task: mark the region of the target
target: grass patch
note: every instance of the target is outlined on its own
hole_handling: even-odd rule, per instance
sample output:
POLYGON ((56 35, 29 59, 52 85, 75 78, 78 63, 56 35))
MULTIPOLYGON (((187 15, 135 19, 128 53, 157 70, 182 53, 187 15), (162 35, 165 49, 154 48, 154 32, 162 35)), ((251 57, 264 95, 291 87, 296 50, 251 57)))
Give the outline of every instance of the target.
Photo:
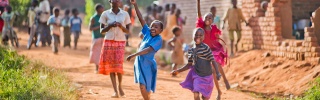
POLYGON ((317 77, 313 83, 312 81, 312 86, 305 94, 304 92, 304 97, 297 99, 300 100, 320 100, 320 77, 318 77, 318 79, 317 77))
POLYGON ((52 68, 46 67, 43 63, 39 62, 34 62, 27 59, 23 56, 18 55, 14 50, 0 46, 0 100, 32 100, 36 99, 47 100, 72 100, 77 99, 78 96, 75 87, 73 87, 66 77, 59 71, 52 68))

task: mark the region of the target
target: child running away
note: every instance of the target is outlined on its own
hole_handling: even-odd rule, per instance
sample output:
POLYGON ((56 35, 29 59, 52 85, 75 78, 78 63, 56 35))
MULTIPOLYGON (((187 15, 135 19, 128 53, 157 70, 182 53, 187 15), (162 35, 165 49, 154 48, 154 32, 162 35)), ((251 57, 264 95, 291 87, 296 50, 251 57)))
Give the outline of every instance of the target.
POLYGON ((74 47, 75 51, 77 49, 77 45, 78 41, 81 31, 81 27, 82 21, 80 17, 78 17, 79 12, 78 11, 77 9, 72 9, 72 14, 74 15, 70 18, 71 30, 72 34, 73 32, 74 38, 74 47))
POLYGON ((55 8, 53 9, 54 15, 50 16, 47 23, 50 27, 50 32, 52 36, 53 43, 54 45, 52 47, 53 53, 56 54, 58 53, 58 47, 60 43, 60 26, 61 18, 59 16, 60 10, 57 8, 55 8))
POLYGON ((157 65, 154 56, 157 51, 162 47, 162 38, 159 34, 163 31, 163 25, 161 21, 155 20, 151 23, 151 27, 149 28, 145 21, 142 17, 141 13, 136 2, 136 0, 131 0, 131 2, 134 6, 136 11, 136 13, 142 26, 143 26, 142 30, 142 34, 144 35, 139 51, 127 57, 127 61, 129 61, 134 58, 136 58, 134 64, 134 74, 135 82, 140 84, 140 90, 144 100, 150 100, 150 95, 151 91, 155 92, 156 85, 157 69, 157 65))
POLYGON ((202 28, 196 28, 194 32, 194 36, 193 36, 195 44, 193 48, 189 49, 188 54, 188 64, 181 68, 177 70, 172 71, 171 75, 176 75, 181 72, 191 69, 188 74, 184 82, 180 83, 180 85, 184 88, 191 90, 194 94, 194 100, 200 100, 200 96, 198 95, 202 94, 202 99, 205 100, 209 100, 211 96, 214 85, 213 82, 216 84, 216 89, 217 87, 218 93, 217 100, 220 100, 221 91, 220 90, 218 82, 216 78, 215 70, 214 66, 218 66, 213 56, 209 46, 204 43, 203 43, 205 32, 202 28))
MULTIPOLYGON (((173 62, 172 66, 172 70, 177 70, 177 69, 179 65, 183 65, 184 63, 184 58, 183 45, 184 41, 182 37, 181 38, 182 31, 180 27, 177 26, 173 28, 172 31, 174 35, 174 37, 173 38, 169 40, 168 45, 173 48, 172 55, 171 54, 172 64, 173 62)), ((173 76, 175 76, 174 74, 173 76)))

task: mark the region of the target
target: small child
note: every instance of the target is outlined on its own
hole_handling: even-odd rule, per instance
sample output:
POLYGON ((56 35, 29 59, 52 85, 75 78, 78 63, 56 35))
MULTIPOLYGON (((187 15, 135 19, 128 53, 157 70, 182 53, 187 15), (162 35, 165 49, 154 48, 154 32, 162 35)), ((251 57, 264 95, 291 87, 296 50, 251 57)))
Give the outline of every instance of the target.
POLYGON ((220 17, 216 15, 216 13, 217 11, 215 6, 212 6, 210 10, 210 11, 214 17, 213 22, 220 30, 222 28, 220 27, 221 25, 220 17))
POLYGON ((174 27, 172 30, 172 31, 174 35, 174 37, 173 38, 169 40, 168 45, 173 48, 173 53, 172 51, 171 59, 173 64, 172 65, 172 70, 177 70, 177 68, 179 65, 183 65, 184 64, 184 60, 183 56, 184 58, 183 45, 184 41, 182 37, 181 38, 182 31, 180 27, 174 27))
POLYGON ((74 47, 75 51, 77 49, 77 45, 78 41, 81 31, 81 29, 82 19, 79 17, 78 16, 79 13, 77 9, 72 9, 72 13, 73 15, 70 19, 70 24, 71 32, 73 33, 74 37, 74 47))
POLYGON ((70 46, 71 40, 71 32, 69 24, 70 16, 69 17, 70 11, 68 8, 66 11, 65 9, 65 15, 63 19, 62 20, 61 24, 63 28, 64 42, 63 47, 67 47, 67 45, 70 49, 71 48, 71 44, 70 46))
POLYGON ((181 72, 191 69, 188 74, 184 82, 180 83, 181 86, 194 92, 194 99, 196 100, 200 100, 200 96, 198 95, 202 94, 202 99, 205 100, 209 100, 214 86, 213 82, 214 82, 218 91, 218 93, 217 100, 220 100, 221 91, 220 90, 218 82, 216 78, 215 70, 214 66, 218 66, 213 56, 209 46, 204 43, 203 43, 205 32, 202 28, 196 28, 193 36, 195 44, 193 48, 189 49, 188 54, 188 64, 181 68, 177 70, 172 71, 171 75, 176 75, 181 72))
MULTIPOLYGON (((11 6, 7 6, 6 9, 6 10, 1 16, 4 21, 4 26, 2 32, 3 30, 2 35, 2 43, 6 45, 9 43, 7 43, 11 38, 10 30, 11 31, 12 31, 14 19, 15 19, 15 15, 13 11, 12 12, 12 8, 11 6)), ((13 40, 11 40, 12 46, 14 46, 13 40)))
POLYGON ((53 53, 56 54, 58 53, 58 47, 60 43, 60 26, 61 18, 59 16, 60 10, 57 8, 55 8, 53 9, 54 15, 50 16, 47 23, 50 27, 50 32, 52 36, 53 43, 54 45, 52 47, 53 53))
POLYGON ((144 35, 139 51, 127 57, 127 61, 129 61, 134 58, 137 58, 135 59, 134 68, 134 73, 135 83, 139 83, 140 85, 140 90, 144 100, 150 100, 150 95, 151 91, 155 92, 156 85, 157 71, 157 66, 155 58, 155 54, 162 46, 162 38, 159 34, 163 31, 163 25, 161 21, 156 20, 151 23, 151 27, 149 28, 146 22, 143 18, 136 2, 136 0, 131 0, 131 2, 134 6, 136 11, 136 13, 142 26, 143 26, 142 30, 142 34, 144 35))
POLYGON ((183 18, 179 15, 181 15, 181 10, 179 9, 178 8, 176 12, 177 20, 177 25, 182 29, 180 30, 184 29, 182 28, 184 24, 185 26, 187 18, 185 15, 185 18, 183 18))

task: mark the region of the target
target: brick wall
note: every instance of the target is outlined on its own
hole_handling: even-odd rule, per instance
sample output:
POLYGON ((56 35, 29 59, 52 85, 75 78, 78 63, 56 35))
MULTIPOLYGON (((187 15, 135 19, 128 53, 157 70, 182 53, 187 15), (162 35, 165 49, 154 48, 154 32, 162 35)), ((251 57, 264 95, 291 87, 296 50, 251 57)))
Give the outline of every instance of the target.
POLYGON ((314 28, 308 28, 310 27, 305 28, 305 40, 297 40, 285 38, 284 37, 289 34, 285 34, 283 30, 288 29, 285 27, 288 22, 286 21, 292 21, 287 19, 290 14, 291 7, 287 7, 291 5, 291 0, 271 0, 274 1, 278 1, 273 3, 269 3, 268 10, 264 13, 260 10, 258 6, 261 1, 259 0, 247 0, 243 2, 243 10, 245 17, 249 19, 250 27, 243 26, 243 37, 241 41, 241 47, 243 50, 260 49, 270 50, 271 55, 281 57, 285 57, 289 59, 303 60, 307 59, 308 60, 314 60, 319 59, 320 48, 317 42, 317 38, 315 37, 314 28), (278 2, 280 1, 286 1, 284 2, 278 2))
POLYGON ((300 19, 309 19, 310 17, 310 16, 309 12, 313 12, 314 11, 319 7, 320 7, 320 0, 292 0, 292 7, 293 17, 294 21, 296 21, 300 19))
MULTIPOLYGON (((186 16, 188 17, 186 25, 184 27, 184 31, 183 29, 184 36, 187 40, 187 42, 191 42, 192 40, 192 32, 195 27, 196 18, 197 18, 196 0, 159 0, 161 5, 164 5, 168 3, 173 3, 173 1, 182 12, 182 13, 181 17, 186 16)), ((217 8, 217 16, 219 16, 222 18, 224 14, 231 5, 230 0, 201 0, 201 11, 203 15, 208 12, 209 12, 211 7, 214 6, 217 8)), ((227 38, 227 34, 224 34, 223 37, 226 41, 227 38)), ((239 5, 241 5, 241 0, 239 0, 239 5)), ((225 31, 224 33, 226 33, 225 31)))

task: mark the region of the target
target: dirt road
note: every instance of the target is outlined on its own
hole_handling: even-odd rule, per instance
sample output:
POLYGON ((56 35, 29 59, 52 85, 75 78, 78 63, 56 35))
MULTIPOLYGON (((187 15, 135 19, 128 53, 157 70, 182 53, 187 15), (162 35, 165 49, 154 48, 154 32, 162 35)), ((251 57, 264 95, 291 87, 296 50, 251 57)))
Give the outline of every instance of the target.
MULTIPOLYGON (((91 43, 91 37, 90 32, 86 29, 80 37, 80 40, 78 50, 74 50, 69 48, 59 48, 59 55, 54 55, 51 51, 51 47, 42 47, 34 48, 34 47, 30 50, 26 50, 26 46, 27 40, 28 35, 24 32, 18 32, 21 39, 20 42, 21 46, 18 50, 19 54, 25 55, 29 58, 35 60, 39 60, 52 67, 65 71, 65 74, 69 77, 71 81, 80 86, 80 100, 119 100, 110 97, 113 93, 112 85, 109 76, 94 74, 94 65, 89 64, 89 50, 91 43)), ((163 70, 159 70, 158 75, 156 92, 152 94, 152 100, 193 100, 193 93, 186 89, 181 88, 179 83, 184 80, 187 72, 182 73, 180 78, 174 78, 170 77, 169 72, 163 70)), ((127 98, 120 98, 120 100, 142 100, 139 90, 139 86, 134 83, 133 72, 133 62, 125 62, 124 67, 125 73, 123 81, 123 87, 125 91, 127 98)), ((230 90, 226 91, 224 86, 221 86, 223 91, 222 100, 255 100, 258 99, 248 94, 242 93, 235 90, 230 90)), ((216 97, 216 89, 214 89, 214 93, 212 95, 212 100, 216 97)), ((133 41, 135 45, 138 41, 133 41)))

